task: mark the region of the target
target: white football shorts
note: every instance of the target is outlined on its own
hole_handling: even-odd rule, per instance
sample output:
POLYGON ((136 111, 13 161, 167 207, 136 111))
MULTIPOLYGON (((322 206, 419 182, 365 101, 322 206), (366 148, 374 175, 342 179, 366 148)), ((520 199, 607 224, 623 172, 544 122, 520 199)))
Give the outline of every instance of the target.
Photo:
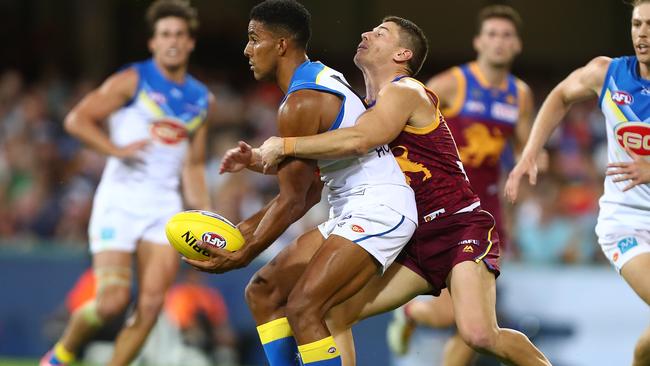
POLYGON ((606 234, 599 235, 598 241, 604 254, 616 269, 619 273, 624 265, 633 258, 644 253, 650 253, 650 231, 622 227, 615 231, 611 231, 606 234))
POLYGON ((127 209, 106 201, 100 202, 96 199, 91 215, 89 227, 90 250, 92 254, 108 250, 135 252, 138 242, 142 240, 155 244, 169 245, 165 232, 165 225, 172 216, 182 210, 180 199, 177 205, 158 206, 156 210, 147 210, 147 212, 139 212, 133 208, 127 209))
POLYGON ((417 226, 413 221, 387 206, 380 204, 371 204, 357 207, 344 207, 341 215, 331 218, 317 227, 325 239, 334 234, 347 239, 359 245, 377 260, 382 267, 382 273, 394 262, 400 252, 409 241, 417 226))

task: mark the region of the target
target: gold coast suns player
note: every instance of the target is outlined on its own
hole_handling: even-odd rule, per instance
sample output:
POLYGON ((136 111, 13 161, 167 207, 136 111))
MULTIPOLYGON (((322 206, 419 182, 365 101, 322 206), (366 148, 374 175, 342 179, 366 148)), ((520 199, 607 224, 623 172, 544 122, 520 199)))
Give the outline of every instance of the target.
MULTIPOLYGON (((533 101, 532 93, 527 84, 510 73, 513 61, 522 49, 520 34, 522 21, 515 9, 505 5, 491 5, 482 9, 477 16, 477 33, 473 42, 477 55, 476 60, 450 69, 431 78, 426 84, 440 97, 440 106, 459 150, 460 157, 473 188, 481 200, 481 206, 495 217, 496 227, 500 240, 501 255, 508 251, 508 234, 504 227, 500 189, 503 159, 510 160, 512 153, 507 147, 512 146, 519 153, 528 137, 532 123, 533 101)), ((428 300, 414 300, 394 312, 394 317, 387 330, 388 343, 393 353, 402 354, 407 352, 411 334, 417 325, 446 328, 454 325, 453 310, 448 292, 444 291, 439 298, 428 300)), ((449 341, 444 350, 443 358, 446 365, 463 366, 470 363, 475 354, 455 335, 449 341)))
MULTIPOLYGON (((338 347, 325 324, 324 316, 332 306, 346 300, 372 279, 380 275, 388 268, 411 238, 418 221, 414 195, 388 146, 381 145, 354 158, 310 160, 291 158, 278 167, 279 194, 264 209, 238 225, 246 239, 246 245, 234 253, 203 245, 212 254, 207 261, 186 260, 198 269, 218 273, 245 266, 313 205, 315 195, 319 200, 323 182, 327 187, 330 216, 327 221, 301 235, 255 274, 246 289, 246 299, 255 320, 262 345, 271 366, 297 365, 297 352, 303 365, 326 366, 342 365, 338 347), (320 175, 315 174, 316 164, 320 175)), ((244 50, 256 80, 274 81, 286 95, 278 110, 278 130, 285 136, 309 135, 330 130, 339 130, 351 126, 366 109, 362 100, 352 91, 342 74, 321 63, 308 60, 306 48, 310 35, 310 14, 304 6, 293 0, 266 0, 252 8, 248 28, 248 42, 244 50)))
POLYGON ((93 268, 97 281, 97 296, 73 314, 63 335, 51 351, 42 358, 40 366, 66 365, 72 362, 81 347, 103 323, 123 313, 130 302, 133 261, 138 269, 138 291, 135 314, 118 335, 110 365, 127 365, 134 359, 158 317, 166 291, 173 281, 179 264, 178 254, 167 242, 164 231, 165 222, 184 207, 180 191, 180 181, 182 176, 185 202, 192 208, 209 208, 209 198, 204 175, 204 155, 207 126, 204 122, 214 105, 207 88, 187 73, 188 58, 194 47, 194 34, 197 26, 196 11, 183 0, 158 0, 149 7, 147 17, 152 33, 148 46, 153 55, 151 59, 133 64, 109 77, 100 87, 89 94, 70 112, 65 121, 66 130, 90 147, 109 157, 95 196, 89 231, 93 268), (109 135, 99 126, 108 119, 109 135))
MULTIPOLYGON (((411 241, 384 275, 373 279, 357 294, 331 311, 329 324, 336 333, 342 332, 360 319, 393 309, 420 294, 439 295, 444 288, 449 287, 457 326, 462 339, 475 350, 491 354, 510 364, 523 365, 549 365, 548 360, 522 333, 497 326, 495 310, 495 280, 498 273, 498 236, 494 231, 494 218, 481 208, 479 199, 472 189, 463 169, 454 141, 439 108, 439 101, 436 94, 411 77, 422 67, 427 51, 427 41, 421 29, 411 21, 397 17, 387 17, 380 25, 362 35, 354 60, 363 73, 370 110, 361 115, 354 126, 313 136, 269 139, 258 150, 259 157, 266 165, 274 165, 285 157, 299 157, 315 159, 331 159, 361 154, 388 142, 415 193, 420 223, 411 241)), ((347 366, 354 364, 352 351, 345 358, 347 366)))
MULTIPOLYGON (((598 98, 606 122, 609 167, 604 183, 604 192, 599 202, 600 210, 595 230, 603 253, 635 292, 650 305, 650 213, 650 96, 650 0, 634 0, 632 4, 631 34, 635 55, 616 58, 598 57, 573 72, 553 89, 544 102, 536 118, 530 138, 524 149, 521 160, 511 172, 506 183, 506 194, 513 202, 517 197, 519 183, 524 174, 528 174, 531 185, 536 182, 537 169, 535 157, 573 103, 585 100, 598 98)), ((634 354, 633 366, 650 365, 650 326, 638 340, 634 354)))

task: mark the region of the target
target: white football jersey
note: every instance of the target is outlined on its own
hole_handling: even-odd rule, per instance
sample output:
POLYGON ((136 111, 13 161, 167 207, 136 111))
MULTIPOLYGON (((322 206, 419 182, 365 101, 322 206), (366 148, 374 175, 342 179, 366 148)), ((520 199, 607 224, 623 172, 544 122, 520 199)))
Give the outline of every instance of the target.
MULTIPOLYGON (((625 151, 626 147, 646 159, 650 159, 650 81, 640 78, 638 71, 638 62, 635 56, 613 59, 608 70, 601 93, 599 103, 606 120, 608 151, 608 162, 630 162, 633 158, 625 151)), ((643 229, 650 228, 650 184, 641 184, 623 193, 623 189, 631 182, 627 181, 617 183, 613 182, 614 176, 605 177, 604 193, 600 200, 600 212, 596 231, 600 237, 628 228, 643 229)))
MULTIPOLYGON (((387 205, 417 223, 417 213, 413 192, 406 182, 404 175, 387 145, 383 145, 372 150, 360 157, 347 158, 338 160, 322 160, 318 161, 321 177, 329 189, 328 200, 332 207, 332 215, 338 216, 342 207, 349 202, 358 198, 359 204, 366 203, 378 203, 387 205)), ((350 87, 342 74, 330 68, 319 62, 306 61, 296 69, 291 81, 287 95, 298 90, 305 89, 320 90, 337 95, 342 98, 343 102, 338 116, 329 130, 353 126, 360 115, 366 111, 366 107, 363 101, 350 87)))

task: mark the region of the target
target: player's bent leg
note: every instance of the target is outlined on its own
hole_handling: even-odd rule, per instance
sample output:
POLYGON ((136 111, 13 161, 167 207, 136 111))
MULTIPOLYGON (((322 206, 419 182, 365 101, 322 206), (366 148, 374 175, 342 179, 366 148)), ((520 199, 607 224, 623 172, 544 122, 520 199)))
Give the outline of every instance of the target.
POLYGON ((413 300, 402 307, 397 309, 393 313, 393 317, 387 329, 387 338, 389 347, 393 353, 400 355, 407 354, 411 337, 415 329, 419 325, 423 325, 431 327, 440 328, 450 327, 455 324, 454 321, 453 306, 447 288, 441 291, 440 296, 425 300, 413 300))
POLYGON ((126 366, 135 358, 156 322, 163 305, 166 292, 173 282, 179 267, 179 257, 177 252, 170 246, 166 244, 158 244, 141 240, 136 251, 138 263, 138 279, 139 289, 135 314, 127 322, 125 327, 118 336, 115 343, 115 350, 109 365, 114 366, 126 366))
MULTIPOLYGON (((650 280, 647 275, 650 265, 650 253, 646 252, 635 256, 625 263, 621 269, 621 274, 626 281, 632 288, 646 303, 650 305, 650 280)), ((650 365, 650 328, 648 328, 636 343, 634 354, 633 366, 643 366, 650 365)))
POLYGON ((478 352, 488 353, 497 357, 507 364, 524 366, 531 365, 550 365, 549 361, 528 339, 524 334, 513 330, 499 328, 497 324, 495 307, 496 301, 496 292, 495 277, 483 262, 465 261, 454 266, 448 279, 455 314, 458 331, 465 343, 478 352))
POLYGON ((443 351, 442 366, 466 366, 471 364, 476 355, 475 351, 465 343, 461 336, 457 332, 446 342, 443 351))
POLYGON ((317 229, 313 229, 299 237, 256 273, 251 279, 245 290, 245 298, 255 320, 258 325, 280 318, 285 316, 284 309, 289 293, 304 271, 314 254, 325 240, 317 229))
POLYGON ((64 365, 73 361, 78 351, 95 333, 103 324, 122 314, 126 309, 130 301, 131 269, 132 256, 130 252, 114 251, 105 251, 93 254, 93 269, 97 285, 96 295, 94 299, 81 306, 72 316, 61 338, 54 347, 41 361, 40 366, 57 365, 64 365))
POLYGON ((416 296, 431 291, 431 287, 426 280, 405 266, 394 262, 383 275, 374 277, 356 294, 344 302, 333 307, 327 314, 327 324, 341 353, 342 362, 344 366, 355 366, 355 359, 354 342, 348 336, 349 329, 357 322, 371 316, 389 311, 404 304, 416 296))
POLYGON ((290 292, 294 285, 302 274, 313 255, 323 243, 324 239, 318 230, 314 229, 300 236, 254 275, 247 287, 245 293, 246 300, 256 322, 258 333, 268 361, 271 366, 298 365, 298 349, 285 313, 285 305, 290 292))
POLYGON ((452 302, 448 289, 443 289, 438 297, 422 301, 423 300, 414 300, 405 306, 408 316, 419 325, 423 325, 438 328, 443 328, 453 326, 455 322, 452 302))

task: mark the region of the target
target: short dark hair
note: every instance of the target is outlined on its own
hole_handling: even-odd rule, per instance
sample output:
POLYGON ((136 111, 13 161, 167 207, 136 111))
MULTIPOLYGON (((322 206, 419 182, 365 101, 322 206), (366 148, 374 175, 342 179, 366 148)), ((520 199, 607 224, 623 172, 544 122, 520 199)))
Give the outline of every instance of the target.
POLYGON ((626 0, 628 1, 624 1, 634 8, 644 3, 650 3, 650 0, 626 0))
POLYGON ((189 32, 192 37, 195 36, 199 26, 197 10, 190 5, 189 1, 181 0, 157 0, 150 5, 146 13, 146 19, 152 35, 154 34, 156 22, 160 19, 167 17, 177 17, 183 19, 187 22, 189 32))
POLYGON ((407 66, 410 76, 414 76, 419 72, 423 65, 428 53, 428 40, 421 28, 411 21, 397 16, 387 16, 382 19, 382 22, 391 22, 397 24, 400 28, 400 40, 405 48, 411 50, 413 57, 407 62, 407 66))
POLYGON ((476 34, 480 34, 483 24, 487 20, 497 18, 504 19, 510 21, 514 25, 518 35, 521 35, 521 31, 523 27, 523 22, 521 17, 519 13, 513 8, 509 6, 505 5, 491 5, 486 7, 485 7, 478 13, 477 20, 477 27, 476 34))
POLYGON ((289 33, 299 47, 306 49, 311 36, 311 16, 308 10, 301 4, 293 0, 267 0, 253 7, 250 13, 250 20, 254 20, 259 21, 272 28, 276 28, 285 32, 289 33))

